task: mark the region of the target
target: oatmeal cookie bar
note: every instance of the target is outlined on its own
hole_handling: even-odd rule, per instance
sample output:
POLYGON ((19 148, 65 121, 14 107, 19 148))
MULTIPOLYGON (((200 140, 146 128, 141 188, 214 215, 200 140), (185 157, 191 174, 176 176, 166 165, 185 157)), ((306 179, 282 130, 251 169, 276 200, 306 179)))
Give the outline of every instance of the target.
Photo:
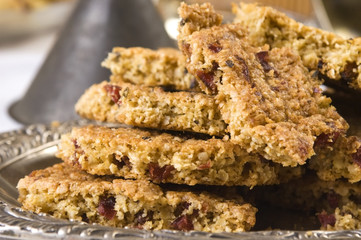
POLYGON ((232 10, 236 15, 235 22, 247 28, 251 42, 256 45, 261 46, 268 44, 272 47, 291 47, 300 55, 305 66, 312 70, 317 70, 320 77, 329 80, 329 82, 339 83, 350 86, 355 89, 361 90, 361 38, 349 39, 345 39, 333 33, 321 30, 317 28, 304 25, 290 18, 284 14, 270 7, 262 7, 255 4, 247 4, 241 3, 240 6, 234 5, 232 10))
POLYGON ((110 83, 104 82, 91 86, 79 99, 75 107, 77 113, 81 116, 86 118, 100 121, 117 122, 142 127, 172 130, 189 131, 214 135, 224 135, 226 126, 220 114, 218 106, 214 98, 201 93, 183 92, 166 92, 161 88, 158 87, 154 88, 126 83, 119 81, 116 83, 110 83))
POLYGON ((218 101, 223 120, 228 124, 228 131, 233 142, 239 144, 250 152, 256 152, 268 159, 286 166, 295 166, 303 163, 314 154, 313 144, 319 135, 331 136, 336 133, 344 134, 349 126, 330 104, 331 100, 322 94, 320 87, 320 81, 311 77, 310 73, 304 66, 298 55, 288 48, 275 48, 269 51, 266 47, 254 47, 249 43, 241 24, 226 24, 220 25, 220 17, 214 11, 210 4, 196 5, 187 5, 183 3, 179 9, 181 20, 179 25, 180 31, 178 42, 180 48, 188 58, 187 67, 190 73, 196 76, 201 88, 209 94, 213 94, 218 101))
POLYGON ((301 209, 317 216, 322 230, 355 230, 361 228, 361 183, 357 183, 353 184, 346 181, 344 179, 335 181, 324 181, 319 179, 314 174, 310 173, 302 178, 280 185, 268 187, 262 187, 256 188, 248 194, 270 205, 282 207, 291 210, 297 210, 301 209))
POLYGON ((301 168, 286 168, 266 160, 256 154, 250 154, 231 142, 213 138, 204 140, 184 137, 184 135, 174 135, 152 131, 148 131, 131 128, 110 128, 99 126, 87 126, 72 129, 71 133, 62 136, 57 156, 67 162, 91 174, 102 175, 112 175, 132 179, 141 179, 150 180, 157 183, 164 182, 192 185, 198 184, 219 185, 240 185, 252 187, 258 185, 279 183, 281 179, 301 176, 301 168))
POLYGON ((63 163, 41 170, 34 171, 29 175, 19 181, 17 187, 19 191, 19 201, 22 205, 23 209, 33 211, 37 213, 48 213, 55 217, 81 221, 116 227, 130 227, 148 229, 171 229, 187 231, 194 230, 212 232, 223 232, 248 231, 255 223, 255 214, 257 209, 240 199, 228 200, 205 193, 195 193, 188 191, 169 191, 145 180, 129 180, 95 177, 63 163))
MULTIPOLYGON (((110 69, 113 75, 120 76, 123 81, 137 84, 141 84, 154 87, 159 86, 174 90, 198 90, 197 83, 193 75, 189 74, 185 66, 185 58, 182 53, 178 50, 170 48, 163 48, 158 50, 154 50, 138 47, 129 48, 115 47, 105 60, 102 62, 102 66, 110 69)), ((116 82, 120 78, 114 78, 112 82, 116 82)))
POLYGON ((334 141, 327 141, 327 136, 321 135, 316 142, 316 155, 310 159, 308 167, 316 171, 319 178, 328 181, 333 181, 337 179, 344 178, 351 182, 357 182, 361 181, 361 138, 354 136, 347 137, 334 135, 333 137, 334 141))

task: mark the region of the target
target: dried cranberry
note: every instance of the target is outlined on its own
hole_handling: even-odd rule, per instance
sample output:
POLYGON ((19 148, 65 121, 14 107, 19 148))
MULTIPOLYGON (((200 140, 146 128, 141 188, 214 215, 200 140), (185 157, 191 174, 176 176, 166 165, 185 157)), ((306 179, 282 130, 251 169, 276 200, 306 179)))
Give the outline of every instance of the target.
POLYGON ((317 147, 323 148, 329 146, 333 146, 336 141, 340 135, 340 132, 338 131, 334 131, 334 132, 326 134, 327 133, 323 133, 318 136, 317 137, 314 143, 314 146, 317 147))
POLYGON ((193 219, 199 216, 199 210, 198 209, 194 209, 192 214, 190 215, 191 217, 191 219, 193 219))
POLYGON ((148 210, 147 215, 143 216, 144 215, 144 211, 142 210, 137 213, 136 213, 134 217, 134 222, 135 220, 136 225, 141 226, 145 224, 145 222, 153 220, 154 211, 153 213, 153 211, 149 211, 148 210))
POLYGON ((273 69, 273 67, 269 65, 268 60, 269 62, 269 58, 268 51, 262 51, 257 53, 256 52, 256 56, 259 61, 265 72, 268 72, 273 69))
POLYGON ((74 145, 74 152, 72 162, 73 166, 81 167, 80 166, 78 155, 80 155, 84 154, 84 152, 81 148, 76 139, 72 139, 72 141, 74 145))
POLYGON ((217 90, 216 84, 214 82, 214 73, 212 72, 207 72, 200 70, 199 69, 196 73, 197 77, 204 83, 207 88, 211 90, 211 92, 215 93, 217 90))
POLYGON ((116 211, 114 210, 115 202, 115 198, 113 197, 101 197, 99 203, 98 207, 97 209, 99 214, 103 216, 107 219, 110 220, 116 215, 116 211))
POLYGON ((175 169, 174 166, 170 165, 165 165, 162 167, 161 167, 156 163, 149 163, 149 165, 148 165, 150 177, 153 181, 160 182, 169 178, 173 175, 172 174, 171 172, 175 169))
POLYGON ((203 170, 211 168, 211 161, 207 161, 206 163, 202 164, 201 163, 198 167, 198 169, 203 170))
POLYGON ((322 227, 326 228, 328 226, 326 225, 334 226, 336 222, 336 219, 334 214, 327 214, 327 212, 323 211, 317 215, 318 219, 321 224, 322 227))
POLYGON ((190 56, 192 52, 191 51, 190 44, 189 44, 185 42, 183 42, 182 45, 183 50, 186 55, 189 56, 190 56))
POLYGON ((299 138, 299 147, 298 145, 299 152, 301 157, 306 157, 308 155, 309 151, 309 146, 308 142, 301 138, 299 138))
POLYGON ((216 61, 212 61, 212 67, 211 72, 214 72, 218 69, 219 65, 216 61))
POLYGON ((332 192, 327 193, 327 200, 329 204, 330 207, 334 209, 337 207, 338 207, 341 196, 340 195, 335 193, 336 192, 330 191, 332 192))
POLYGON ((354 62, 350 62, 346 64, 343 72, 340 73, 342 79, 348 82, 356 78, 357 77, 357 73, 352 70, 357 68, 357 64, 354 62))
POLYGON ((271 86, 271 88, 270 86, 271 90, 276 92, 280 91, 280 88, 277 86, 271 86))
POLYGON ((120 94, 121 88, 121 87, 113 85, 108 84, 104 86, 104 88, 108 94, 111 98, 113 102, 120 105, 122 103, 121 100, 120 94))
POLYGON ((122 156, 119 160, 119 156, 118 156, 114 154, 113 155, 113 164, 115 164, 118 168, 119 169, 124 168, 122 167, 127 166, 131 169, 132 168, 129 158, 126 156, 122 156))
POLYGON ((188 202, 182 202, 180 203, 179 203, 174 211, 174 215, 176 216, 180 216, 182 214, 184 210, 188 209, 191 204, 188 202))
POLYGON ((74 145, 75 150, 79 149, 80 147, 80 146, 77 141, 76 139, 72 139, 72 141, 74 145))
POLYGON ((173 229, 185 231, 189 231, 194 229, 193 223, 191 217, 187 215, 182 215, 174 220, 171 224, 171 226, 173 229))
POLYGON ((243 67, 242 68, 242 72, 247 82, 251 83, 250 72, 249 74, 249 69, 244 59, 237 55, 234 57, 240 62, 243 67))
POLYGON ((358 148, 356 152, 351 155, 354 162, 360 166, 361 168, 361 147, 359 148, 358 148))
POLYGON ((214 43, 210 44, 209 43, 208 47, 212 52, 217 53, 221 51, 222 50, 222 46, 217 42, 214 43))

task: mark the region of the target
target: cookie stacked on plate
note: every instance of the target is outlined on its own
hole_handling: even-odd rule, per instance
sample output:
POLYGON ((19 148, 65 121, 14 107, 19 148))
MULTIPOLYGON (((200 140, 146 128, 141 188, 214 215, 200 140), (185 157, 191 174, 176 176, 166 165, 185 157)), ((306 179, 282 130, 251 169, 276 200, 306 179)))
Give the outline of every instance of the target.
MULTIPOLYGON (((266 42, 276 38, 267 37, 265 22, 261 30, 246 21, 254 21, 256 13, 247 13, 234 6, 237 17, 233 23, 222 24, 222 16, 216 13, 210 4, 194 5, 182 4, 179 9, 180 18, 178 43, 180 51, 174 49, 114 48, 102 65, 112 71, 111 79, 91 86, 81 97, 74 108, 80 116, 97 121, 127 124, 128 127, 89 126, 76 128, 62 137, 57 155, 64 163, 34 172, 19 182, 20 199, 25 209, 50 213, 57 217, 121 227, 135 227, 149 229, 197 230, 215 232, 225 231, 230 232, 250 230, 255 223, 256 208, 243 201, 242 197, 232 191, 234 196, 225 198, 213 193, 201 192, 203 188, 230 191, 229 186, 244 186, 250 188, 262 185, 286 184, 290 180, 300 178, 307 167, 312 169, 324 180, 334 180, 343 177, 355 182, 361 180, 361 170, 354 158, 359 160, 361 142, 357 137, 346 137, 348 125, 331 104, 331 100, 322 94, 320 79, 313 74, 308 51, 303 51, 299 44, 292 45, 296 40, 288 33, 282 42, 266 42), (264 35, 265 42, 255 41, 258 32, 264 35)), ((300 30, 292 20, 288 30, 295 34, 300 30)), ((337 36, 317 30, 317 34, 331 38, 337 36)), ((251 5, 260 13, 268 9, 251 5)), ((278 12, 277 19, 288 17, 278 12)), ((323 58, 322 51, 313 58, 323 58)))

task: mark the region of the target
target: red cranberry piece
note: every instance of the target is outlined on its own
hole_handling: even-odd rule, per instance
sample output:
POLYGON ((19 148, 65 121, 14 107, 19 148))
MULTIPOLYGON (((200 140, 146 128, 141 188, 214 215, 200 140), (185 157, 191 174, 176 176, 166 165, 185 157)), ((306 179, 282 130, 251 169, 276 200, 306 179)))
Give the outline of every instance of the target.
POLYGON ((243 67, 242 68, 242 73, 244 76, 247 82, 251 83, 251 80, 248 66, 244 59, 241 57, 237 55, 234 57, 240 62, 243 67))
POLYGON ((113 102, 120 105, 122 103, 121 100, 120 94, 121 88, 121 87, 113 85, 108 84, 104 86, 104 88, 107 92, 108 94, 111 98, 113 102))
POLYGON ((148 210, 147 215, 143 216, 144 215, 144 211, 142 210, 135 214, 135 215, 134 219, 137 226, 141 226, 145 224, 145 222, 153 220, 154 211, 153 213, 153 211, 149 211, 148 210))
POLYGON ((272 91, 279 92, 280 90, 281 89, 277 86, 272 86, 270 87, 272 91))
POLYGON ((357 64, 354 62, 348 62, 345 67, 343 72, 340 73, 342 79, 348 82, 351 81, 357 77, 357 72, 355 72, 352 70, 357 68, 357 64))
POLYGON ((183 50, 186 55, 189 56, 190 56, 192 52, 190 46, 191 45, 185 42, 183 42, 182 45, 183 50))
POLYGON ((72 139, 72 141, 74 145, 74 152, 72 162, 73 166, 81 167, 80 166, 78 155, 84 154, 84 152, 81 148, 76 139, 72 139))
POLYGON ((188 209, 191 204, 187 202, 180 202, 182 203, 178 204, 174 212, 175 217, 176 216, 180 216, 183 212, 184 210, 188 209))
POLYGON ((214 73, 212 72, 207 72, 200 70, 199 69, 196 73, 197 77, 204 83, 207 88, 211 90, 211 92, 215 93, 217 90, 216 84, 214 82, 214 73))
POLYGON ((332 191, 327 194, 327 200, 330 206, 330 207, 334 209, 338 207, 339 203, 339 201, 341 197, 340 195, 335 193, 335 192, 332 191))
POLYGON ((161 182, 171 177, 172 175, 172 173, 171 172, 175 169, 174 166, 170 165, 165 165, 162 167, 161 167, 156 163, 149 163, 148 167, 149 169, 150 178, 154 181, 157 182, 161 182))
POLYGON ((268 51, 263 51, 259 52, 255 54, 258 60, 263 68, 265 72, 268 72, 273 69, 273 67, 269 65, 268 60, 269 62, 269 58, 268 51))
POLYGON ((207 163, 199 165, 198 168, 198 169, 203 170, 211 168, 211 162, 209 161, 207 161, 207 163))
POLYGON ((118 156, 114 154, 113 155, 113 161, 112 161, 118 168, 119 169, 124 168, 122 167, 127 166, 131 169, 132 168, 129 158, 126 156, 122 156, 119 160, 119 156, 118 156))
POLYGON ((184 231, 189 231, 194 229, 193 223, 191 217, 187 215, 183 215, 177 218, 171 223, 171 227, 174 229, 184 231))
POLYGON ((323 133, 318 136, 317 137, 314 143, 314 146, 317 147, 323 148, 329 146, 333 146, 336 141, 340 135, 340 132, 338 131, 334 131, 334 132, 326 134, 327 133, 323 133))
POLYGON ((213 61, 212 63, 212 67, 211 72, 214 72, 218 69, 219 65, 217 62, 213 61))
POLYGON ((113 197, 101 197, 99 203, 99 205, 97 209, 99 214, 105 217, 106 219, 111 220, 116 215, 116 211, 114 210, 115 202, 115 198, 113 197))
POLYGON ((317 215, 318 219, 321 224, 322 227, 326 228, 328 226, 326 225, 334 226, 336 222, 336 219, 334 214, 327 214, 327 212, 323 211, 317 215))
POLYGON ((80 147, 76 139, 72 139, 72 141, 76 150, 80 148, 80 147))
POLYGON ((210 44, 209 43, 208 47, 212 52, 217 53, 221 51, 222 50, 222 46, 217 42, 214 43, 210 44))

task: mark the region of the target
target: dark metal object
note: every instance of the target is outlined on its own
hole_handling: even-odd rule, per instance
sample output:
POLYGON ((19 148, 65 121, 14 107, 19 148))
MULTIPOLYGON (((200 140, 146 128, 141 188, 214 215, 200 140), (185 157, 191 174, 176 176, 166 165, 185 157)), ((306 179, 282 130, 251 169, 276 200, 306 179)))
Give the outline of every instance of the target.
POLYGON ((322 28, 329 31, 333 31, 345 37, 356 37, 360 36, 361 32, 361 23, 359 19, 359 14, 361 7, 361 1, 357 0, 314 0, 312 1, 315 13, 315 14, 322 28))
POLYGON ((74 111, 74 105, 83 92, 92 84, 100 81, 107 80, 110 74, 109 70, 101 68, 100 64, 115 45, 126 47, 138 46, 154 48, 174 46, 174 42, 168 36, 163 27, 163 23, 156 9, 150 0, 80 0, 72 15, 60 35, 56 43, 24 97, 10 108, 10 115, 18 121, 25 124, 50 122, 56 120, 63 121, 78 118, 74 111))

